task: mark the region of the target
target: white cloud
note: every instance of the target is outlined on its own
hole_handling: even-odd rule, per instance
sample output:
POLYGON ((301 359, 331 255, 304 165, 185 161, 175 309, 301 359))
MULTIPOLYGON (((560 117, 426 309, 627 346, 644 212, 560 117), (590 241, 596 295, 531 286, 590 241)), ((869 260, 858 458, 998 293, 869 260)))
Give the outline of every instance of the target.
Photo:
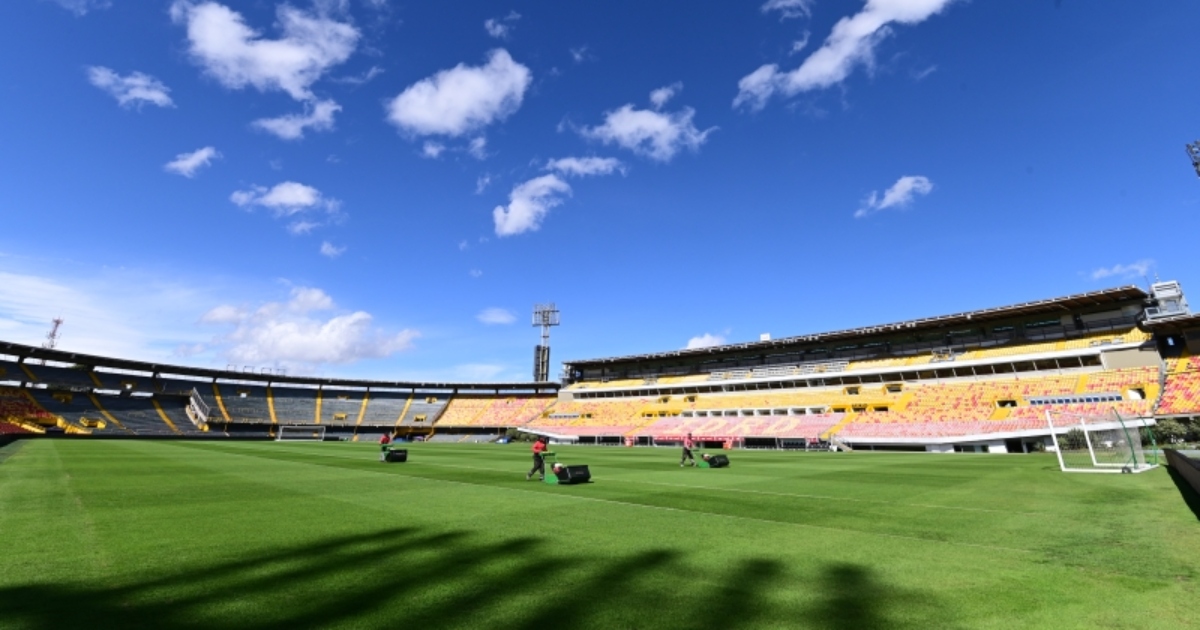
POLYGON ((486 149, 487 145, 487 139, 483 136, 479 136, 470 141, 467 147, 467 152, 473 157, 479 160, 483 160, 487 158, 487 153, 486 149))
POLYGON ((726 343, 726 338, 721 335, 716 335, 708 333, 702 335, 690 338, 687 343, 686 349, 693 349, 704 348, 722 345, 726 343))
POLYGON ((796 54, 800 52, 808 46, 811 36, 810 32, 806 30, 800 39, 793 42, 792 47, 788 54, 796 54))
POLYGON ((591 58, 588 47, 586 46, 581 46, 576 48, 570 48, 569 51, 573 59, 577 63, 581 63, 591 58))
POLYGON ((801 92, 830 87, 844 81, 856 66, 873 64, 875 47, 891 33, 891 24, 917 24, 940 12, 955 0, 867 0, 863 9, 855 15, 843 18, 836 23, 821 48, 814 52, 796 69, 782 73, 776 64, 765 65, 739 80, 739 93, 734 101, 734 107, 746 106, 753 110, 761 109, 773 94, 780 92, 789 97, 801 92))
POLYGON ((483 309, 475 318, 482 323, 489 325, 506 325, 514 323, 516 319, 515 315, 506 309, 495 307, 483 309))
POLYGON ((286 140, 303 139, 305 129, 310 128, 317 131, 327 131, 333 129, 334 123, 334 115, 343 108, 332 100, 322 100, 305 105, 306 112, 302 114, 290 114, 274 118, 259 119, 253 122, 254 126, 286 140))
POLYGON ((485 20, 484 27, 487 32, 491 37, 499 39, 507 39, 511 34, 515 22, 520 19, 521 15, 513 11, 503 18, 492 18, 485 20))
POLYGON ((453 68, 441 71, 408 87, 388 104, 388 120, 402 130, 419 135, 444 135, 454 137, 470 133, 509 116, 520 107, 525 92, 531 81, 531 74, 528 68, 514 61, 507 51, 498 48, 490 53, 487 63, 482 66, 468 66, 460 64, 453 68))
POLYGON ((318 189, 292 181, 287 181, 268 188, 256 186, 248 190, 234 192, 229 199, 237 205, 244 207, 255 205, 265 207, 272 210, 279 216, 289 216, 305 210, 320 208, 328 210, 336 210, 339 204, 337 200, 325 197, 318 189))
POLYGON ((293 181, 286 181, 269 188, 258 186, 232 193, 230 199, 234 204, 247 209, 257 206, 269 209, 275 217, 293 219, 287 228, 288 232, 294 235, 308 234, 314 229, 330 222, 339 222, 345 218, 340 209, 340 201, 323 195, 318 189, 293 181), (315 211, 324 211, 325 222, 317 220, 309 214, 315 211))
POLYGON ((659 110, 683 88, 682 82, 674 82, 676 83, 653 90, 650 94, 650 100, 655 110, 659 110))
POLYGON ((227 88, 239 89, 251 86, 261 91, 281 90, 300 101, 316 100, 310 87, 331 68, 344 62, 353 54, 360 37, 359 31, 351 24, 337 21, 319 6, 313 11, 305 11, 283 3, 276 8, 276 20, 282 36, 277 39, 267 39, 247 25, 242 15, 223 5, 209 1, 176 0, 169 10, 175 23, 186 24, 190 56, 210 75, 227 88))
POLYGON ((163 166, 165 170, 190 178, 202 167, 208 166, 213 159, 220 158, 221 154, 212 146, 207 146, 192 152, 178 154, 174 160, 163 166))
POLYGON ((378 66, 373 66, 362 74, 340 77, 330 80, 337 83, 359 86, 367 83, 386 71, 378 66))
POLYGON ((321 245, 319 250, 320 254, 331 259, 334 259, 338 257, 346 251, 346 247, 344 246, 339 247, 334 245, 327 241, 324 241, 321 245))
POLYGON ((1127 265, 1123 264, 1119 264, 1106 268, 1098 268, 1091 272, 1091 280, 1099 280, 1113 277, 1131 279, 1144 277, 1148 274, 1150 269, 1154 267, 1155 261, 1151 259, 1142 259, 1127 265))
POLYGON ((293 235, 305 235, 311 233, 313 229, 321 226, 321 223, 302 219, 300 220, 294 221, 287 226, 287 231, 293 235))
POLYGON ((203 343, 210 336, 192 326, 196 313, 210 303, 212 291, 200 280, 184 279, 180 273, 168 273, 161 277, 135 270, 92 266, 65 266, 43 259, 36 260, 37 271, 23 271, 15 265, 20 262, 9 259, 0 273, 0 330, 5 341, 40 346, 53 318, 62 317, 65 321, 61 331, 60 350, 138 360, 169 361, 178 346, 203 343))
POLYGON ((444 144, 433 141, 426 141, 422 147, 422 156, 427 158, 434 159, 438 158, 446 148, 444 144))
POLYGON ((79 17, 86 15, 89 11, 106 9, 111 7, 111 0, 49 0, 79 17))
POLYGON ((694 109, 686 108, 674 113, 634 109, 633 105, 627 104, 617 109, 606 113, 604 124, 594 127, 581 129, 580 133, 587 138, 600 141, 606 144, 615 144, 641 155, 660 161, 670 161, 680 150, 689 149, 695 152, 706 141, 707 137, 716 127, 701 131, 693 124, 694 109))
POLYGON ((466 251, 469 247, 469 242, 466 240, 460 240, 457 245, 458 251, 466 251))
POLYGON ((147 102, 161 107, 170 107, 174 105, 169 95, 170 89, 157 79, 141 72, 134 72, 123 77, 107 67, 95 66, 88 68, 88 78, 92 85, 105 91, 115 98, 122 107, 140 107, 147 102))
POLYGON ((889 208, 901 208, 910 204, 916 195, 928 195, 933 189, 933 183, 925 176, 903 176, 880 196, 877 191, 873 191, 864 202, 864 205, 855 212, 855 218, 861 218, 889 208))
POLYGON ((475 190, 475 194, 480 195, 489 186, 492 181, 492 178, 490 174, 486 174, 481 176, 477 180, 475 190))
POLYGON ((783 19, 806 17, 811 16, 811 10, 814 0, 769 0, 759 8, 764 14, 773 11, 778 11, 783 19))
POLYGON ((586 157, 568 157, 549 160, 544 169, 554 171, 570 176, 582 176, 607 175, 617 171, 624 173, 626 168, 620 161, 614 158, 586 157))
POLYGON ((476 269, 472 269, 467 273, 473 278, 480 278, 483 274, 482 270, 476 269))
POLYGON ((384 358, 410 348, 419 334, 416 330, 405 330, 392 334, 375 329, 370 313, 358 311, 327 316, 320 313, 338 310, 332 298, 319 289, 303 287, 293 288, 288 302, 268 302, 252 309, 223 305, 214 308, 201 318, 202 323, 232 326, 231 330, 217 339, 228 360, 243 364, 289 366, 315 366, 323 364, 346 364, 365 359, 384 358))
POLYGON ((497 206, 493 211, 496 235, 502 237, 514 235, 529 231, 536 231, 540 226, 541 222, 550 209, 563 203, 562 197, 571 193, 571 187, 556 175, 549 174, 518 184, 511 192, 508 206, 497 206))

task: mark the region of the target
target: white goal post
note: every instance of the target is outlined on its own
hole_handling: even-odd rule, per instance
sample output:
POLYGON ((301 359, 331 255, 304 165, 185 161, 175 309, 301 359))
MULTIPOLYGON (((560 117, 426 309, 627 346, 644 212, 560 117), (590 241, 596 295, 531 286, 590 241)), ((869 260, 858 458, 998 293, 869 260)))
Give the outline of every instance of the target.
POLYGON ((277 427, 275 439, 278 441, 323 441, 325 436, 325 427, 321 425, 312 425, 310 426, 281 426, 277 427))
POLYGON ((1093 415, 1047 410, 1045 414, 1060 467, 1063 472, 1138 473, 1158 467, 1158 463, 1148 463, 1142 437, 1142 422, 1135 424, 1127 421, 1115 410, 1093 415))

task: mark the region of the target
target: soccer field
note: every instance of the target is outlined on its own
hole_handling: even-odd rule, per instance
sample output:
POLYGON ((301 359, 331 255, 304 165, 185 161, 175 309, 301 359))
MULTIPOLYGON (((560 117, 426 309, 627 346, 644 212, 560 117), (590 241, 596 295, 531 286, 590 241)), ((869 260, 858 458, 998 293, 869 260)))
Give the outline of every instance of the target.
POLYGON ((196 442, 33 440, 0 449, 0 568, 0 628, 138 627, 169 628, 613 628, 1185 628, 1200 619, 1200 525, 1165 469, 1134 475, 1061 474, 1052 456, 788 453, 733 451, 728 470, 680 469, 677 449, 555 447, 564 462, 591 465, 594 484, 558 487, 523 479, 530 464, 527 445, 411 445, 408 464, 379 464, 376 445, 346 443, 196 442))

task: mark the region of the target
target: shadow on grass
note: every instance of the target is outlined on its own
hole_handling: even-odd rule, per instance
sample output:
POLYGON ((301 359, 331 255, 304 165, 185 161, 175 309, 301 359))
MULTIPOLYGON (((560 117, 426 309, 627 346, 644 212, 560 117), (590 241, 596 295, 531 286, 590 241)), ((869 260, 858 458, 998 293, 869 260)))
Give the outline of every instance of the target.
POLYGON ((523 629, 568 628, 751 628, 756 627, 885 628, 946 626, 947 616, 931 596, 883 585, 869 567, 853 564, 828 565, 799 578, 778 561, 753 557, 734 560, 729 566, 697 575, 680 550, 656 549, 604 555, 554 545, 543 537, 501 538, 482 532, 453 531, 428 534, 407 527, 286 547, 234 560, 196 567, 171 566, 169 557, 160 563, 168 567, 161 575, 136 577, 126 582, 30 584, 0 589, 4 626, 43 630, 72 627, 157 628, 167 630, 211 628, 293 629, 298 627, 429 628, 453 627, 523 629))
POLYGON ((1200 496, 1185 478, 1173 467, 1169 466, 1164 466, 1179 491, 1181 496, 1196 518, 1200 521, 1200 496))

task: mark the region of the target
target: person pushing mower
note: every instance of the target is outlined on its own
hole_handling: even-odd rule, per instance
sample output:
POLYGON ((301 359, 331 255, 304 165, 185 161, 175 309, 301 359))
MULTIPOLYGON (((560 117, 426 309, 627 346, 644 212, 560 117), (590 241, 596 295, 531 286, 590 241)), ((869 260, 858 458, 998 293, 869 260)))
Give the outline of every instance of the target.
POLYGON ((542 455, 547 449, 547 438, 541 435, 534 443, 532 447, 533 467, 527 475, 526 480, 530 480, 535 472, 539 474, 539 480, 544 480, 545 473, 544 460, 542 455))
POLYGON ((694 444, 691 433, 688 433, 683 441, 683 445, 680 466, 684 467, 685 463, 690 461, 690 465, 694 467, 696 463, 691 450, 694 444))
POLYGON ((380 461, 385 463, 386 459, 387 453, 391 443, 391 436, 386 433, 380 437, 379 443, 381 447, 380 456, 380 461))

